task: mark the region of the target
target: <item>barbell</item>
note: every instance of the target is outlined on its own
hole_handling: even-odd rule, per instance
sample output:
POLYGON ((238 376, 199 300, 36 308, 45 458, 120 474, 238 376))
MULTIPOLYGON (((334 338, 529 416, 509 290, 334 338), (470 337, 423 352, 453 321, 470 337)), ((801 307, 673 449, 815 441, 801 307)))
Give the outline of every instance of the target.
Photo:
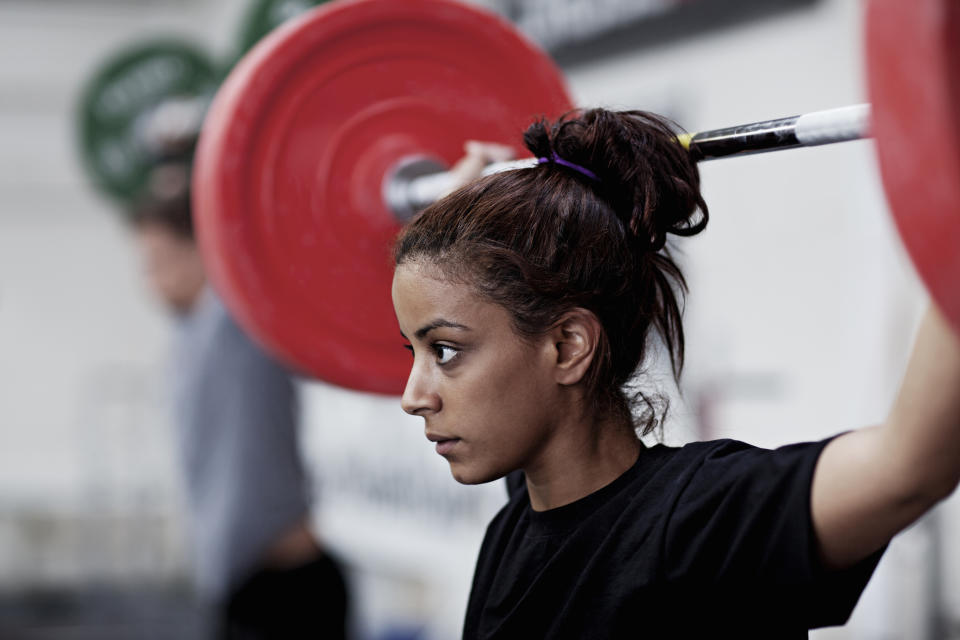
MULTIPOLYGON (((451 187, 446 169, 461 155, 465 139, 479 139, 509 145, 518 151, 522 131, 536 117, 554 118, 574 108, 562 76, 549 57, 498 16, 448 0, 355 0, 325 4, 271 32, 239 62, 218 91, 204 121, 194 166, 193 199, 198 237, 211 280, 238 321, 267 348, 307 374, 344 387, 380 393, 401 392, 409 369, 409 355, 397 347, 397 331, 389 293, 392 271, 389 248, 404 219, 451 187)), ((875 136, 885 188, 900 232, 924 282, 953 324, 960 328, 960 133, 958 127, 960 79, 960 11, 951 0, 871 0, 867 14, 867 54, 871 104, 681 136, 677 139, 697 160, 875 136)), ((523 159, 490 170, 526 166, 523 159)))

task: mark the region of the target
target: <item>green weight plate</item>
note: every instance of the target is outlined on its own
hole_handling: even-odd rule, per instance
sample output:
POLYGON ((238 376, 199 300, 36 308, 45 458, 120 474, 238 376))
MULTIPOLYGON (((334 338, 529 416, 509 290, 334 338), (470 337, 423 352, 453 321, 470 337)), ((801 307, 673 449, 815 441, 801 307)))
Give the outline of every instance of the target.
POLYGON ((167 99, 191 98, 214 94, 217 83, 217 69, 204 53, 192 45, 171 39, 140 44, 117 53, 104 62, 86 85, 81 96, 78 112, 79 146, 84 166, 96 185, 107 193, 123 202, 127 202, 136 197, 143 187, 156 160, 137 137, 138 121, 167 99))

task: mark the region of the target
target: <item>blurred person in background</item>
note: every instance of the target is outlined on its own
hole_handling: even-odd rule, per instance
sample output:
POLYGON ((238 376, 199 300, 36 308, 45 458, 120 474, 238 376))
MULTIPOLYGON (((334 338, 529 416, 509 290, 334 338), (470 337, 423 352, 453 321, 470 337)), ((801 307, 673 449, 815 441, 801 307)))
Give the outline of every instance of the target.
POLYGON ((214 638, 230 639, 344 637, 348 594, 338 563, 322 549, 309 526, 309 504, 306 479, 297 439, 298 402, 295 385, 288 371, 259 348, 240 329, 208 285, 200 252, 195 240, 189 197, 189 172, 183 164, 158 167, 145 196, 131 210, 135 239, 150 290, 170 311, 177 325, 172 374, 172 403, 194 552, 195 581, 200 599, 215 615, 214 638))

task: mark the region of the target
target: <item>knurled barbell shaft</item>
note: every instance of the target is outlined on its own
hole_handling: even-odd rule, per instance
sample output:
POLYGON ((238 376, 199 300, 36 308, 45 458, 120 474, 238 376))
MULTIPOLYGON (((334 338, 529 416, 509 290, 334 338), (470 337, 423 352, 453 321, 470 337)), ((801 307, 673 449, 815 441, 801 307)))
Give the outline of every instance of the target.
POLYGON ((822 145, 861 139, 869 135, 870 105, 862 104, 719 129, 680 135, 679 140, 698 161, 738 155, 743 155, 801 147, 822 145))

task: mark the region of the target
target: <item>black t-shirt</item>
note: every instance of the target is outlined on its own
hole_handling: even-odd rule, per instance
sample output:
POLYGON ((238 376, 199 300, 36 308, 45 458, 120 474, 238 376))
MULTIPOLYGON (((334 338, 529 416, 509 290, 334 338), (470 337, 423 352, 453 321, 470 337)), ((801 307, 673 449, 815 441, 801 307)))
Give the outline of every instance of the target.
POLYGON ((735 637, 806 638, 808 628, 845 623, 882 554, 881 550, 851 569, 827 573, 819 564, 811 517, 810 490, 814 466, 826 442, 798 444, 769 451, 727 439, 674 448, 661 445, 643 449, 636 464, 607 486, 571 504, 543 512, 532 511, 525 485, 511 482, 511 499, 489 525, 478 559, 464 627, 465 639, 735 637))

